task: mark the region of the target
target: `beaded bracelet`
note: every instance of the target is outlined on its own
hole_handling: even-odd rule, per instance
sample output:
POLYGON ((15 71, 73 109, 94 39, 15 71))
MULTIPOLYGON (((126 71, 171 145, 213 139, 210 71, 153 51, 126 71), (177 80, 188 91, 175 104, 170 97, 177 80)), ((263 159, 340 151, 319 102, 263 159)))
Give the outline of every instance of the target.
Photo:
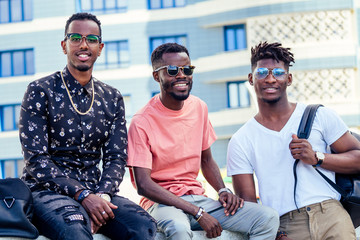
POLYGON ((278 230, 276 237, 276 239, 274 240, 279 240, 283 237, 285 237, 283 236, 287 237, 287 233, 283 231, 278 230))

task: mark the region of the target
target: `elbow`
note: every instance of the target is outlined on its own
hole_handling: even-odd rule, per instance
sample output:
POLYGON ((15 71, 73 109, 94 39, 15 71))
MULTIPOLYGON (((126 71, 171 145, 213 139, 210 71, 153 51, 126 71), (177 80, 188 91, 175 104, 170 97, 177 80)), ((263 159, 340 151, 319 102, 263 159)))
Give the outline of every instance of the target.
POLYGON ((142 181, 136 181, 137 190, 137 194, 143 196, 147 195, 146 194, 146 189, 147 189, 145 185, 142 181))

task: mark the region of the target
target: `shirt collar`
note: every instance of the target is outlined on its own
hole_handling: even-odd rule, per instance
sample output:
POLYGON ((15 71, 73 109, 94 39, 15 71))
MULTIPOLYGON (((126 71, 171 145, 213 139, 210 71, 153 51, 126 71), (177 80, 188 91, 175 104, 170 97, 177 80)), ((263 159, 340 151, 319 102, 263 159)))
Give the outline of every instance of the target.
POLYGON ((86 91, 89 94, 93 93, 92 92, 92 85, 91 81, 94 81, 94 79, 92 76, 89 82, 84 86, 83 86, 72 76, 67 67, 66 66, 63 70, 63 76, 69 90, 72 94, 78 93, 81 89, 85 89, 82 91, 86 91))

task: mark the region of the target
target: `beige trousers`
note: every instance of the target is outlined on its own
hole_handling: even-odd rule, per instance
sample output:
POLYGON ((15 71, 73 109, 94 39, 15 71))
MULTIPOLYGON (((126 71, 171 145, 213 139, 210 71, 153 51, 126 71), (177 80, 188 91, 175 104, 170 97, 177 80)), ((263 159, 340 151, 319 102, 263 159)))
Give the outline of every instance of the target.
POLYGON ((300 212, 297 210, 292 211, 285 214, 280 217, 280 230, 287 232, 289 238, 296 240, 331 240, 329 239, 338 240, 356 240, 355 230, 350 217, 339 201, 332 199, 300 208, 300 212))

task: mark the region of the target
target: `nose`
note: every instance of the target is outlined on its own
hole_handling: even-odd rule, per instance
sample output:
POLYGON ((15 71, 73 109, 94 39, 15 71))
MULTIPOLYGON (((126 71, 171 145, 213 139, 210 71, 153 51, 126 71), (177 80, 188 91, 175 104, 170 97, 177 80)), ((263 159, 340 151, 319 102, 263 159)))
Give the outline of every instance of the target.
POLYGON ((86 36, 82 36, 81 43, 80 42, 80 47, 82 48, 86 47, 84 48, 88 48, 88 44, 86 38, 86 36))
POLYGON ((178 74, 175 76, 178 78, 186 78, 186 76, 183 71, 185 71, 181 68, 179 68, 178 74))
POLYGON ((276 79, 273 75, 272 71, 270 69, 269 73, 265 79, 266 82, 276 82, 276 79))

